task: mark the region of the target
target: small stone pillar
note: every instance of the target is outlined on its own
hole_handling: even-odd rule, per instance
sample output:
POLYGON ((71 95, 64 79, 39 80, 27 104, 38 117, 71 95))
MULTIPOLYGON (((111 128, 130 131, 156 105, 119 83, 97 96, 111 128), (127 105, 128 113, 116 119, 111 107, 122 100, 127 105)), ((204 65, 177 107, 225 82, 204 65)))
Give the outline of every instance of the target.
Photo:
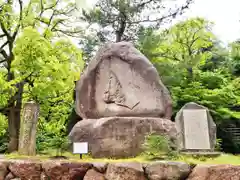
POLYGON ((24 105, 22 115, 20 129, 19 144, 19 148, 18 150, 19 154, 24 155, 32 156, 36 154, 36 136, 37 124, 39 112, 39 105, 36 103, 32 101, 30 102, 28 102, 24 105))

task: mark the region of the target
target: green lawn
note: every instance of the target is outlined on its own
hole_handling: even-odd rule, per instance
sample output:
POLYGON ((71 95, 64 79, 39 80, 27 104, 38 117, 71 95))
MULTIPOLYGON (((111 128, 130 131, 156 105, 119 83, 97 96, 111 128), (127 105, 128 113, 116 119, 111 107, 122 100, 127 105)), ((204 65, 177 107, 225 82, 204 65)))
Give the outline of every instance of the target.
MULTIPOLYGON (((186 156, 182 156, 178 159, 174 161, 179 161, 188 163, 199 164, 225 164, 240 165, 240 156, 236 156, 228 154, 222 154, 221 156, 214 158, 194 158, 186 156)), ((83 155, 83 159, 81 160, 80 161, 79 155, 74 155, 70 153, 64 153, 63 155, 67 157, 68 157, 68 161, 72 161, 91 162, 149 162, 149 160, 148 160, 142 156, 136 157, 137 158, 119 159, 94 159, 89 156, 85 155, 83 155)), ((50 153, 51 154, 45 155, 38 155, 29 157, 27 156, 21 156, 17 154, 7 154, 4 156, 8 159, 25 159, 40 160, 44 161, 45 160, 49 160, 49 157, 55 155, 50 153)))
POLYGON ((183 157, 179 160, 189 163, 200 164, 227 164, 236 165, 240 165, 240 156, 236 156, 228 154, 222 154, 221 156, 214 158, 206 158, 204 161, 199 159, 187 157, 183 157))

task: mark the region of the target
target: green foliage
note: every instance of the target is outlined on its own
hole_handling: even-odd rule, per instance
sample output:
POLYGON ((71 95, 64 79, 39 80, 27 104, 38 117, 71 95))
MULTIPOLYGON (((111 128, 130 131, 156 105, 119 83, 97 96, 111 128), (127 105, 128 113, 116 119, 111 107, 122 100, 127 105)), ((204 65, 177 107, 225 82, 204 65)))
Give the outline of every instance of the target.
MULTIPOLYGON (((21 113, 21 105, 30 100, 35 100, 40 106, 40 118, 44 118, 48 121, 55 119, 65 120, 73 103, 72 94, 74 87, 74 81, 78 80, 81 72, 84 66, 80 50, 71 43, 68 36, 79 36, 82 31, 78 26, 75 19, 76 7, 74 1, 54 0, 31 0, 27 1, 17 0, 11 1, 1 1, 0 14, 1 25, 0 28, 1 34, 0 65, 0 105, 1 113, 8 115, 9 111, 17 108, 21 113)), ((20 113, 16 113, 12 120, 8 119, 11 123, 10 126, 9 136, 12 136, 18 132, 17 125, 20 118, 20 113)))
POLYGON ((209 29, 212 24, 204 19, 198 18, 190 19, 184 22, 181 22, 169 29, 162 32, 152 31, 148 31, 142 34, 143 38, 140 38, 138 44, 142 45, 141 51, 148 56, 158 69, 160 74, 166 76, 164 80, 169 81, 165 83, 173 83, 176 81, 177 84, 181 79, 187 78, 192 79, 194 74, 194 71, 205 64, 206 61, 212 57, 212 54, 210 50, 213 45, 215 38, 209 29), (149 43, 152 43, 152 39, 154 39, 153 44, 149 46, 149 43), (175 77, 179 77, 179 79, 174 80, 175 77), (178 73, 176 76, 176 72, 178 73))
POLYGON ((56 155, 61 155, 63 151, 66 151, 68 147, 68 140, 66 136, 65 129, 65 123, 64 121, 60 119, 60 121, 56 120, 53 120, 49 122, 47 122, 42 118, 41 118, 38 125, 37 142, 37 152, 39 153, 43 153, 48 150, 51 149, 55 149, 57 150, 56 155))
POLYGON ((148 157, 146 158, 152 159, 156 159, 154 158, 161 159, 173 159, 177 157, 178 155, 178 153, 171 148, 171 143, 168 137, 167 136, 163 136, 151 134, 149 135, 147 135, 145 141, 143 145, 144 149, 144 155, 148 157))
POLYGON ((53 43, 43 37, 35 30, 30 27, 24 29, 23 33, 17 40, 15 50, 14 48, 15 59, 12 64, 12 68, 15 74, 19 74, 19 77, 24 78, 28 83, 25 88, 24 100, 33 99, 40 104, 40 125, 38 130, 37 145, 38 152, 48 148, 61 149, 64 144, 65 139, 64 136, 66 135, 64 131, 65 127, 65 122, 71 110, 73 102, 72 95, 74 87, 74 81, 78 79, 83 66, 81 59, 81 52, 68 41, 64 40, 58 40, 53 43))
POLYGON ((6 151, 7 149, 8 139, 8 135, 7 130, 8 126, 6 117, 2 115, 0 115, 0 153, 2 153, 6 151))
POLYGON ((57 100, 62 93, 63 96, 66 92, 71 94, 70 90, 73 90, 74 86, 74 81, 78 79, 82 68, 83 68, 83 64, 81 60, 81 52, 74 47, 71 43, 65 40, 60 40, 52 43, 48 40, 44 38, 35 30, 29 27, 24 30, 21 36, 17 39, 16 43, 16 47, 14 49, 15 59, 12 64, 12 68, 15 73, 21 75, 18 77, 24 78, 29 83, 26 87, 27 94, 25 98, 34 99, 38 102, 47 104, 49 100, 54 101, 52 100, 57 100))
MULTIPOLYGON (((183 22, 181 22, 170 28, 164 31, 159 32, 152 28, 142 29, 138 39, 138 47, 154 64, 158 71, 164 83, 170 90, 173 101, 174 112, 173 117, 174 118, 176 112, 186 103, 191 102, 195 102, 208 107, 218 127, 218 138, 223 139, 222 145, 223 149, 229 152, 231 149, 224 138, 224 128, 233 126, 234 127, 239 127, 239 111, 233 109, 235 107, 239 107, 240 91, 239 77, 236 76, 237 68, 240 52, 239 43, 234 43, 231 50, 227 49, 221 46, 211 30, 212 23, 200 18, 194 18, 183 22)), ((234 146, 232 149, 239 151, 236 142, 233 142, 234 146)))
POLYGON ((0 136, 2 136, 6 134, 7 132, 7 120, 5 116, 1 115, 0 116, 0 136))
POLYGON ((229 64, 228 65, 230 66, 231 70, 234 75, 239 76, 240 74, 240 42, 238 41, 236 42, 235 42, 231 44, 230 43, 231 48, 231 52, 230 54, 231 60, 229 64))
POLYGON ((55 135, 55 136, 51 142, 52 145, 53 143, 54 149, 57 149, 57 151, 56 155, 59 156, 59 155, 61 156, 63 152, 64 151, 68 150, 69 145, 70 143, 68 139, 65 135, 64 133, 64 136, 59 134, 55 135))
POLYGON ((216 141, 215 150, 217 151, 221 151, 223 149, 221 147, 222 143, 222 139, 217 139, 216 141))

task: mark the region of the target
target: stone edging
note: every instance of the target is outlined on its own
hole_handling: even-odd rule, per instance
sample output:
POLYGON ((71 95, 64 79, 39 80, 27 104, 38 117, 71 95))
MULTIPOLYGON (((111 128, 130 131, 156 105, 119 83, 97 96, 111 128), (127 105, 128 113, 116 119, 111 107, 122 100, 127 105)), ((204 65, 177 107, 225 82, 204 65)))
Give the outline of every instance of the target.
POLYGON ((204 180, 208 179, 215 180, 229 180, 232 178, 240 178, 240 166, 226 165, 200 165, 194 166, 181 162, 174 162, 160 161, 145 163, 131 162, 115 163, 95 162, 91 163, 81 162, 55 161, 43 161, 45 162, 38 161, 16 160, 0 160, 0 180, 70 180, 77 180, 81 179, 86 180, 164 180, 204 180))

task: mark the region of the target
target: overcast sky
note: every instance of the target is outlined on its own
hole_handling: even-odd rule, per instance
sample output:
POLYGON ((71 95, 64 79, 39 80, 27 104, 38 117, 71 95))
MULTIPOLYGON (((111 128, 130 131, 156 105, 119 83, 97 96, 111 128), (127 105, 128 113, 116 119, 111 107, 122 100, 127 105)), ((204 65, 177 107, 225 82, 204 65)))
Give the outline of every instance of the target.
POLYGON ((190 10, 186 13, 185 17, 191 17, 198 16, 203 17, 214 22, 215 24, 213 31, 220 39, 226 43, 229 42, 233 41, 239 38, 240 38, 240 8, 239 10, 240 4, 240 0, 195 0, 195 2, 192 6, 190 10))
MULTIPOLYGON (((213 29, 214 33, 225 43, 228 43, 240 38, 240 8, 239 10, 240 4, 240 0, 195 0, 194 4, 192 4, 190 9, 184 15, 184 17, 178 18, 178 20, 182 20, 185 18, 193 17, 200 16, 198 17, 203 17, 215 23, 215 25, 213 29)), ((97 0, 87 0, 88 6, 92 6, 96 1, 97 0)))

